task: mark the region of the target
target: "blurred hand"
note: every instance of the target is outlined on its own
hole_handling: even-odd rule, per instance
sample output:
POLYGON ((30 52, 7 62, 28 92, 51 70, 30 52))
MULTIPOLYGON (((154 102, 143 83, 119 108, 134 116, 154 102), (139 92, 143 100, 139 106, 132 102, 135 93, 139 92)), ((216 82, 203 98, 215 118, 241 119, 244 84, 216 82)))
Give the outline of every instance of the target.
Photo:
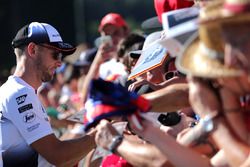
POLYGON ((152 138, 156 137, 157 139, 157 134, 156 136, 157 131, 161 131, 159 127, 155 126, 152 122, 146 119, 142 118, 140 120, 140 124, 142 127, 142 129, 139 129, 138 127, 131 118, 132 117, 128 117, 128 120, 130 124, 129 124, 133 131, 139 136, 148 141, 150 141, 155 140, 152 138))
POLYGON ((178 134, 176 138, 176 141, 179 143, 183 144, 183 137, 187 134, 188 134, 191 129, 192 131, 192 128, 187 128, 183 130, 179 133, 178 134))
POLYGON ((144 79, 139 79, 141 80, 138 80, 133 83, 129 85, 128 90, 130 91, 134 91, 137 87, 150 83, 148 81, 144 79))
POLYGON ((97 145, 107 150, 108 150, 108 148, 112 142, 113 137, 120 134, 116 131, 116 130, 112 125, 111 123, 106 120, 102 120, 97 126, 96 129, 97 131, 95 137, 95 141, 97 145))
POLYGON ((110 44, 106 42, 107 43, 102 43, 98 49, 97 55, 95 56, 99 57, 97 58, 101 60, 101 62, 103 62, 113 57, 114 52, 116 52, 116 51, 115 47, 111 46, 110 45, 110 44))
POLYGON ((210 113, 219 112, 221 111, 221 103, 219 98, 218 95, 219 92, 215 92, 215 91, 209 84, 209 83, 199 78, 190 77, 188 78, 189 90, 189 100, 191 105, 193 109, 199 116, 203 117, 208 114, 210 113))

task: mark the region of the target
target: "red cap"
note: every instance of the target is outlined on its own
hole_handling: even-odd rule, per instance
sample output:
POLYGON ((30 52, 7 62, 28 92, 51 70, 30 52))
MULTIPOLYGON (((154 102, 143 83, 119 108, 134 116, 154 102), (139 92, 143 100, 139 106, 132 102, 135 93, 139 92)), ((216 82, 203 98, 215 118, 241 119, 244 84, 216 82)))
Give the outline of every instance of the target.
POLYGON ((122 17, 122 16, 116 13, 110 13, 108 14, 102 18, 101 22, 98 29, 99 31, 99 32, 103 29, 105 25, 109 24, 119 27, 127 27, 127 25, 125 21, 122 17))
POLYGON ((181 0, 154 0, 154 5, 156 12, 158 16, 158 20, 162 23, 162 21, 161 17, 162 13, 167 12, 173 10, 189 7, 193 6, 194 2, 193 1, 181 0))

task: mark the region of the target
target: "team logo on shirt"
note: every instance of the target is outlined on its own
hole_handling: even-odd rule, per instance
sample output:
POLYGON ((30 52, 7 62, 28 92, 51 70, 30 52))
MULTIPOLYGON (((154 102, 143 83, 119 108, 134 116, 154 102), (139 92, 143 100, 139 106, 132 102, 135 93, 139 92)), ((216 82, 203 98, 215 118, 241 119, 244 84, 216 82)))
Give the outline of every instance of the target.
POLYGON ((30 103, 28 104, 18 108, 19 113, 22 113, 28 110, 33 109, 33 107, 32 103, 30 103))
POLYGON ((44 106, 41 106, 43 113, 46 113, 44 108, 42 107, 44 106))
POLYGON ((36 117, 35 113, 31 112, 27 113, 25 116, 24 114, 23 121, 26 123, 30 123, 34 121, 36 117))
POLYGON ((16 98, 16 101, 18 105, 19 105, 25 102, 25 100, 27 96, 27 94, 23 94, 25 95, 22 95, 16 98))
POLYGON ((41 123, 36 123, 38 124, 32 125, 32 126, 27 128, 27 131, 30 132, 38 128, 39 128, 40 124, 41 123))

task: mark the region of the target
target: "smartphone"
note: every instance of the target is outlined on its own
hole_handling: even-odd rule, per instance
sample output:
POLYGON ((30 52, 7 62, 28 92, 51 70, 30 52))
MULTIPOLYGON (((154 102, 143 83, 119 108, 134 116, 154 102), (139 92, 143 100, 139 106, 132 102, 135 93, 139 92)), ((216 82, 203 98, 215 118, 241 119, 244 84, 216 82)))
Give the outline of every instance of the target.
POLYGON ((94 43, 97 48, 99 48, 99 46, 103 43, 108 43, 110 48, 111 47, 113 46, 113 42, 111 36, 107 35, 105 36, 101 36, 96 39, 94 43))

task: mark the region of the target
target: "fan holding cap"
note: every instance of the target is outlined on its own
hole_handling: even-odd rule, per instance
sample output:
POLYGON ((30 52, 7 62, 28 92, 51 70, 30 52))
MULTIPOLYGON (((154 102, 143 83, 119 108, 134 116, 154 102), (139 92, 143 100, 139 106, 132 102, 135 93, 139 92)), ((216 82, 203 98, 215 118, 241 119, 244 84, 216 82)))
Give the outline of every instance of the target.
POLYGON ((16 57, 16 69, 13 75, 9 76, 8 80, 1 86, 0 90, 1 96, 0 101, 1 119, 0 124, 1 128, 0 135, 1 144, 0 145, 1 159, 0 166, 33 166, 44 166, 48 167, 57 166, 73 166, 89 152, 95 147, 94 137, 93 133, 80 138, 76 140, 61 141, 55 136, 49 121, 47 113, 37 95, 37 90, 43 82, 49 82, 53 77, 56 70, 62 63, 62 56, 66 56, 74 52, 75 48, 69 44, 64 43, 58 31, 51 25, 44 23, 32 22, 19 30, 12 43, 16 57))
POLYGON ((87 131, 98 124, 100 120, 105 119, 114 119, 116 117, 132 117, 135 119, 140 119, 140 114, 145 113, 149 111, 151 107, 149 101, 138 95, 134 92, 130 92, 126 90, 127 89, 121 86, 122 85, 112 83, 101 79, 96 80, 92 80, 90 89, 89 90, 89 96, 87 101, 85 105, 86 111, 84 117, 85 130, 87 131))

